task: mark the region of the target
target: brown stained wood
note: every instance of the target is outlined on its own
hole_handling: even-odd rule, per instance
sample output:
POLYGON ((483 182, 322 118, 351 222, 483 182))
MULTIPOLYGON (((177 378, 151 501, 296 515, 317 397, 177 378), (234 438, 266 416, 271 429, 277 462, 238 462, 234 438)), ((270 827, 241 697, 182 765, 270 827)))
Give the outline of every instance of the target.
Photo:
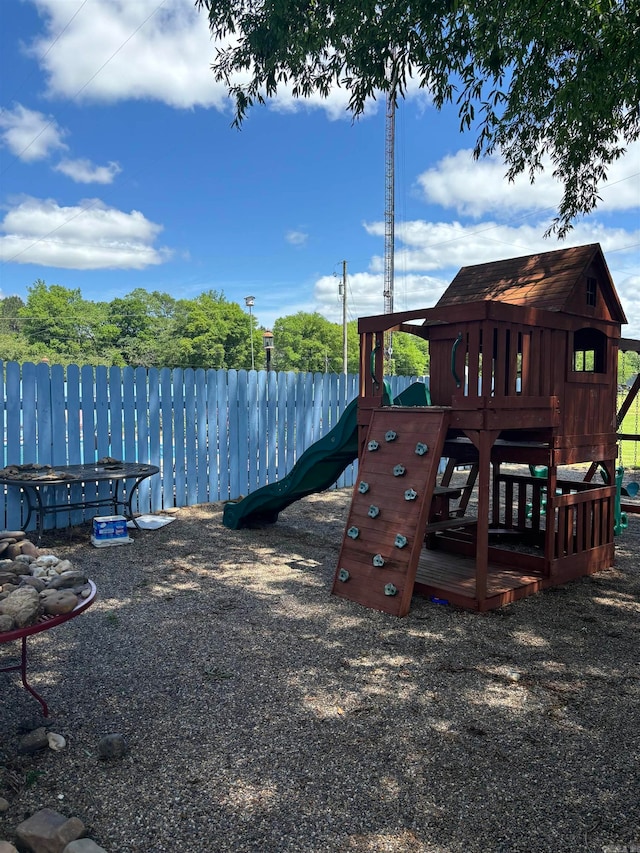
MULTIPOLYGON (((424 550, 421 556, 416 576, 416 583, 430 586, 446 597, 445 593, 453 592, 473 598, 477 598, 476 592, 475 567, 473 559, 440 551, 430 551, 424 550)), ((490 598, 504 592, 533 584, 538 585, 542 582, 542 574, 509 569, 497 564, 489 564, 487 568, 487 580, 486 597, 490 598)))
MULTIPOLYGON (((431 416, 427 407, 407 419, 397 409, 389 414, 391 424, 402 424, 405 445, 411 436, 428 444, 442 442, 449 461, 442 483, 449 485, 455 462, 474 465, 473 483, 478 478, 478 523, 464 516, 470 492, 464 490, 457 506, 442 497, 426 496, 422 466, 383 453, 375 461, 363 450, 359 476, 370 485, 369 501, 354 495, 351 517, 368 546, 343 544, 344 558, 358 576, 351 585, 355 599, 400 615, 408 610, 415 551, 424 535, 437 552, 462 551, 472 558, 475 574, 473 596, 467 586, 451 595, 464 605, 481 611, 556 583, 576 572, 588 573, 613 555, 613 496, 602 489, 588 492, 557 482, 557 465, 616 459, 616 354, 624 315, 599 246, 594 244, 462 269, 435 308, 362 319, 359 323, 364 379, 358 421, 362 447, 373 428, 381 402, 382 363, 381 340, 385 328, 410 330, 409 321, 423 319, 419 335, 430 343, 431 401, 450 410, 447 435, 427 433, 431 416), (494 547, 488 537, 500 522, 515 535, 538 536, 537 544, 544 549, 539 558, 494 547), (384 559, 386 570, 402 579, 401 602, 380 601, 380 590, 367 589, 381 577, 371 566, 372 549, 384 559), (494 562, 510 571, 514 560, 521 575, 534 568, 543 581, 526 582, 494 595, 490 580, 494 562), (538 478, 505 480, 499 476, 500 463, 545 465, 549 472, 547 483, 538 478), (607 371, 600 374, 573 370, 573 351, 587 349, 592 338, 599 346, 597 363, 607 371), (390 542, 406 525, 411 519, 405 554, 395 553, 390 542), (400 501, 400 487, 416 490, 420 507, 407 509, 400 501), (586 304, 586 277, 596 278, 596 307, 586 304), (406 466, 403 482, 390 484, 390 468, 400 463, 406 466), (367 375, 375 346, 377 386, 367 375), (382 511, 374 522, 368 516, 368 508, 378 502, 382 511), (458 388, 450 366, 457 336, 455 371, 461 381, 458 388), (493 497, 489 498, 490 466, 494 466, 493 497), (474 443, 461 441, 460 434, 472 437, 474 443)), ((427 476, 427 491, 435 486, 435 461, 427 476)))
POLYGON ((397 616, 405 616, 409 609, 417 565, 436 483, 436 476, 448 423, 449 410, 400 408, 392 407, 373 411, 340 553, 332 590, 333 594, 397 616), (423 454, 415 453, 418 441, 426 443, 429 449, 423 454), (398 465, 406 466, 406 476, 396 476, 393 469, 398 465), (401 548, 395 545, 397 534, 406 537, 407 544, 401 548), (385 595, 386 584, 393 584, 397 591, 395 595, 385 595), (407 489, 415 492, 414 500, 406 500, 407 489), (346 581, 340 581, 340 571, 350 573, 346 581), (347 532, 356 527, 360 533, 354 538, 347 532), (375 507, 379 514, 371 518, 370 507, 375 507), (376 449, 369 449, 371 441, 377 443, 376 449), (374 559, 382 562, 381 566, 374 566, 374 559), (366 484, 366 490, 362 491, 360 484, 366 484))

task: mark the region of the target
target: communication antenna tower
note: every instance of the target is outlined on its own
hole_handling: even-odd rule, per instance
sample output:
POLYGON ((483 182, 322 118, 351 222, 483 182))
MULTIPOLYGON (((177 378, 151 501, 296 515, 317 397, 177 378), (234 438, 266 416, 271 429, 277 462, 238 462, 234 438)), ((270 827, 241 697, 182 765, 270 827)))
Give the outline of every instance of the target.
MULTIPOLYGON (((385 231, 384 254, 384 313, 394 313, 394 260, 395 238, 395 128, 396 96, 395 81, 393 78, 386 99, 385 146, 385 231)), ((392 333, 385 334, 385 371, 388 375, 393 373, 392 342, 392 333)))

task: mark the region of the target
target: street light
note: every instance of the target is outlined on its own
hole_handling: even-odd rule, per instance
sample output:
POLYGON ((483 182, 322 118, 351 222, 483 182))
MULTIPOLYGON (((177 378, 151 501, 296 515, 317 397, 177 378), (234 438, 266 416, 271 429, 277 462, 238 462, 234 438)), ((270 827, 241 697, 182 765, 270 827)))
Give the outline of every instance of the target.
POLYGON ((254 356, 253 333, 252 313, 252 309, 255 304, 255 296, 246 296, 245 299, 245 303, 248 308, 249 312, 250 320, 250 333, 251 355, 251 369, 254 370, 255 369, 254 356))
POLYGON ((274 337, 273 333, 269 330, 265 330, 263 333, 263 346, 265 350, 266 354, 266 369, 268 373, 270 370, 271 358, 273 347, 273 343, 274 337))

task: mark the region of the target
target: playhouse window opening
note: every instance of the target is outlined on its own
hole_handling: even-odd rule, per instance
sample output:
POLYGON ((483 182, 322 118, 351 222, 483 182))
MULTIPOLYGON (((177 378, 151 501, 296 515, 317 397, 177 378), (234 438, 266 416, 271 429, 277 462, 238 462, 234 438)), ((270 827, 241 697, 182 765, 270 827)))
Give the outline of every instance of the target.
POLYGON ((592 277, 587 277, 586 282, 586 305, 589 307, 596 307, 597 287, 597 282, 596 278, 592 277))
POLYGON ((578 373, 606 373, 606 337, 601 331, 586 328, 578 330, 574 334, 573 360, 572 371, 578 373))

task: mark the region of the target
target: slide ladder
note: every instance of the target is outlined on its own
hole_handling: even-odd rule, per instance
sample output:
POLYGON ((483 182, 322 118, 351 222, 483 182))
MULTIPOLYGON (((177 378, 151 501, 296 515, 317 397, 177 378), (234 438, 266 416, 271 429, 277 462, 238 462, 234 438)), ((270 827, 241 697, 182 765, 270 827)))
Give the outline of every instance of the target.
POLYGON ((422 548, 436 481, 436 477, 449 423, 450 408, 440 407, 417 408, 389 407, 373 411, 364 452, 360 465, 333 585, 333 594, 393 615, 404 616, 409 610, 418 563, 422 548))

